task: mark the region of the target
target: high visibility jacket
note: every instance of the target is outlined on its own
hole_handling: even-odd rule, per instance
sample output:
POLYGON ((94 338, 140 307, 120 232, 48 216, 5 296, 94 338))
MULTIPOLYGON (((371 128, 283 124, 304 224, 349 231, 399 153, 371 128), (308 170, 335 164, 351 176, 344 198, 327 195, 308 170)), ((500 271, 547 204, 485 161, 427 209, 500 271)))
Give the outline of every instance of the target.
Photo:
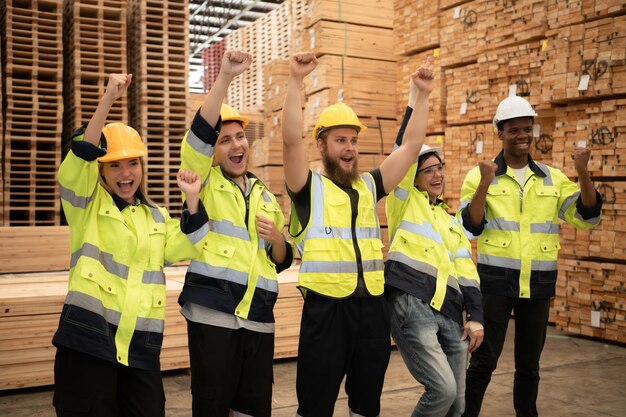
POLYGON ((478 270, 481 280, 481 292, 512 297, 527 298, 548 298, 554 296, 557 273, 557 260, 559 248, 559 218, 578 228, 589 229, 600 223, 601 195, 595 194, 599 204, 591 208, 585 208, 580 201, 580 193, 578 185, 571 181, 559 170, 534 161, 530 157, 523 187, 518 183, 514 171, 505 163, 502 151, 495 159, 497 165, 496 176, 488 189, 485 212, 485 224, 476 230, 470 226, 469 213, 465 208, 469 205, 482 177, 478 167, 473 168, 466 176, 461 193, 461 207, 465 228, 475 235, 480 235, 478 241, 478 270))
POLYGON ((381 295, 384 290, 384 267, 382 253, 383 246, 376 209, 376 189, 374 180, 371 174, 364 172, 352 186, 359 194, 357 213, 352 212, 350 198, 348 194, 327 178, 317 173, 312 173, 310 218, 306 227, 302 228, 293 206, 290 232, 303 258, 299 274, 299 283, 300 287, 328 297, 337 298, 349 297, 356 289, 359 272, 361 269, 367 291, 374 296, 381 295), (354 228, 351 222, 356 215, 354 228))
MULTIPOLYGON (((149 370, 160 370, 159 357, 163 336, 166 301, 166 291, 163 267, 166 261, 173 262, 194 257, 197 252, 187 236, 181 232, 179 222, 171 219, 166 209, 143 202, 137 206, 129 205, 120 212, 111 195, 99 183, 98 162, 81 159, 71 150, 58 170, 58 180, 64 213, 70 227, 71 264, 68 292, 53 343, 58 346, 64 346, 112 362, 117 362, 131 367, 149 370)), ((82 141, 82 135, 74 140, 82 141)))
POLYGON ((471 257, 471 246, 460 223, 446 211, 447 206, 440 200, 435 204, 431 203, 427 192, 419 190, 413 185, 418 163, 414 163, 401 182, 386 199, 386 210, 391 242, 385 270, 385 280, 388 285, 397 288, 426 302, 434 309, 463 325, 463 309, 467 310, 467 320, 483 322, 478 273, 471 257))
POLYGON ((201 176, 203 185, 200 196, 209 216, 208 232, 201 243, 202 249, 200 256, 191 262, 186 275, 184 288, 178 300, 181 305, 190 302, 245 319, 266 323, 274 323, 273 309, 278 295, 278 280, 276 266, 270 255, 270 244, 258 235, 256 215, 262 216, 273 221, 279 230, 284 229, 284 216, 276 199, 262 181, 249 173, 250 190, 248 199, 237 184, 224 176, 219 166, 213 166, 214 145, 202 139, 204 135, 197 126, 212 131, 216 140, 217 134, 198 114, 192 126, 183 139, 181 153, 182 167, 193 170, 201 176))

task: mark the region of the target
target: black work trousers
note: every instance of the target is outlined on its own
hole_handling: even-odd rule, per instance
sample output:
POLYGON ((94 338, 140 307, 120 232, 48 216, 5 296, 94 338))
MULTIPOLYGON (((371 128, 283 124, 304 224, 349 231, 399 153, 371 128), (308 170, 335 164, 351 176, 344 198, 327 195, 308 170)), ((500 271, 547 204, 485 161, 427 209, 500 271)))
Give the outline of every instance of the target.
POLYGON ((515 362, 514 391, 514 406, 517 417, 533 417, 538 416, 536 404, 539 381, 539 362, 545 341, 550 304, 550 299, 524 299, 487 294, 483 294, 482 299, 485 321, 484 326, 485 338, 481 346, 472 354, 466 380, 466 407, 463 416, 472 417, 479 415, 484 395, 502 351, 512 310, 515 318, 514 358, 515 362))

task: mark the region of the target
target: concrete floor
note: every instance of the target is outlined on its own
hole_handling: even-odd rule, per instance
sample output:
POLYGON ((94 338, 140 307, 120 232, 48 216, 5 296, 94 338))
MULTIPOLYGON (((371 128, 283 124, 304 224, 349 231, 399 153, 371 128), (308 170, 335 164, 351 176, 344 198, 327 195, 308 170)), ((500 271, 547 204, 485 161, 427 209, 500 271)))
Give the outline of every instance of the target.
MULTIPOLYGON (((564 333, 550 327, 546 344, 542 357, 540 390, 538 402, 539 413, 543 417, 622 417, 626 416, 626 347, 608 344, 564 333)), ((408 373, 398 351, 394 349, 386 376, 382 402, 381 416, 409 416, 423 389, 408 373)), ((514 334, 510 332, 498 367, 486 394, 481 416, 514 416, 512 407, 513 357, 512 343, 514 334)), ((52 402, 52 387, 0 392, 0 417, 55 417, 52 402)), ((282 360, 275 363, 275 379, 273 417, 294 417, 297 407, 295 388, 296 360, 282 360)), ((191 400, 189 389, 189 375, 183 371, 165 373, 164 380, 167 402, 167 417, 189 417, 191 400)), ((342 389, 335 410, 335 417, 348 417, 346 396, 342 389)))

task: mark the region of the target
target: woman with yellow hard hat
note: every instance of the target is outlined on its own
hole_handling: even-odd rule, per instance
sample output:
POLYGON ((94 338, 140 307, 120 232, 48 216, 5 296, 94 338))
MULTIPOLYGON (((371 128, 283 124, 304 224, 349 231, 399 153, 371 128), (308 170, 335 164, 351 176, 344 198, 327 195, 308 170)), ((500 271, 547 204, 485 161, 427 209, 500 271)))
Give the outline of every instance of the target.
POLYGON ((177 184, 186 195, 186 208, 181 222, 171 219, 166 209, 157 206, 147 197, 145 183, 145 164, 146 148, 136 130, 122 123, 104 124, 112 104, 127 91, 132 79, 131 74, 112 74, 103 97, 85 129, 81 128, 74 135, 70 151, 59 168, 58 180, 64 213, 70 227, 71 264, 68 293, 63 308, 58 329, 52 341, 57 348, 55 363, 55 390, 53 402, 58 416, 164 416, 164 394, 160 371, 160 353, 163 336, 166 296, 164 264, 194 257, 197 253, 194 244, 201 239, 208 219, 199 199, 200 177, 192 171, 180 170, 177 176, 177 184))

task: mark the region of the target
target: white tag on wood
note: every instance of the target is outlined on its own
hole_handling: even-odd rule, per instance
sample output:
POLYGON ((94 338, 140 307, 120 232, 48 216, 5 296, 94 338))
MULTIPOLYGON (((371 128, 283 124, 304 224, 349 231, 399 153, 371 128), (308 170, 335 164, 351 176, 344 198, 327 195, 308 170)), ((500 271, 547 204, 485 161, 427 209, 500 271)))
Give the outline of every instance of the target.
POLYGON ((458 19, 460 17, 461 11, 461 6, 457 6, 454 10, 454 14, 453 17, 454 19, 458 19))
POLYGON ((600 326, 600 311, 596 311, 592 310, 591 313, 591 326, 594 327, 599 328, 600 326))
POLYGON ((484 141, 480 140, 476 142, 476 148, 475 153, 478 154, 482 154, 483 152, 483 142, 484 141))
POLYGON ((460 112, 461 115, 466 114, 467 110, 467 102, 463 102, 461 105, 460 112))
POLYGON ((314 49, 315 47, 315 31, 312 27, 309 32, 310 40, 310 49, 314 49))
POLYGON ((590 75, 588 74, 583 74, 580 79, 578 87, 579 92, 580 91, 585 91, 588 89, 588 85, 590 80, 590 75))
POLYGON ((580 140, 578 141, 577 142, 577 148, 586 148, 587 146, 587 141, 585 140, 580 140))
POLYGON ((539 138, 541 133, 541 125, 539 124, 534 124, 533 127, 533 137, 535 138, 539 138))

